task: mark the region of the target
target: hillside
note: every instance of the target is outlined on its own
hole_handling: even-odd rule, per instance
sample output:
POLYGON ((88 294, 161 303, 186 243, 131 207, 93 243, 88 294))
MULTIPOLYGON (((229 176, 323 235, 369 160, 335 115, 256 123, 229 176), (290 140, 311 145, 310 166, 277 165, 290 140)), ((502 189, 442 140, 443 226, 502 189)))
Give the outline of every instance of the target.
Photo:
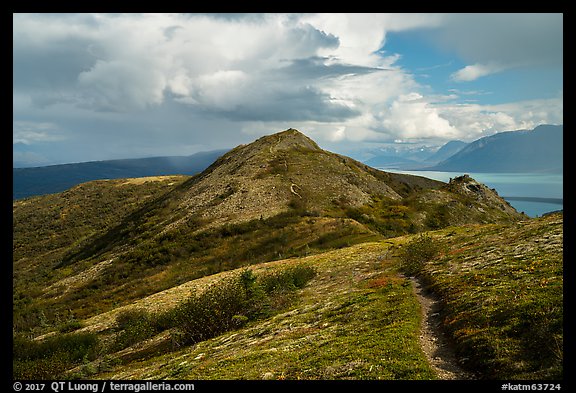
MULTIPOLYGON (((410 294, 410 281, 398 277, 396 266, 376 255, 386 251, 388 239, 458 225, 497 223, 504 226, 528 218, 517 212, 494 191, 466 176, 454 178, 448 184, 420 177, 378 171, 352 159, 322 150, 316 143, 298 131, 290 129, 235 148, 218 159, 203 172, 193 177, 163 177, 89 182, 59 194, 31 198, 13 202, 14 256, 13 264, 14 330, 17 337, 41 337, 53 331, 64 332, 81 329, 100 332, 95 336, 70 336, 84 340, 100 340, 102 348, 81 356, 97 359, 104 353, 116 359, 114 343, 117 333, 115 316, 121 310, 138 307, 166 310, 184 301, 192 288, 218 282, 219 278, 240 273, 249 267, 257 274, 264 266, 276 266, 280 270, 300 259, 314 262, 315 277, 308 285, 326 278, 327 313, 346 323, 358 320, 360 314, 341 317, 346 304, 370 307, 373 299, 387 314, 401 313, 390 320, 404 337, 390 340, 411 341, 419 322, 414 310, 418 305, 410 294), (349 287, 342 288, 342 299, 334 299, 329 277, 354 277, 356 269, 375 279, 381 274, 391 292, 379 291, 380 284, 351 290, 360 298, 348 298, 349 287), (393 304, 386 304, 393 292, 402 305, 397 311, 393 304), (370 242, 377 251, 364 255, 364 245, 370 242), (316 266, 322 255, 335 259, 316 266)), ((384 371, 375 365, 351 377, 430 378, 432 374, 416 343, 413 352, 407 352, 406 360, 398 360, 398 369, 384 371)), ((163 323, 145 315, 146 336, 145 352, 181 342, 171 333, 178 325, 178 317, 164 316, 163 323)), ((282 300, 273 292, 249 291, 251 279, 242 283, 249 301, 265 301, 266 316, 282 315, 293 303, 282 300)), ((240 307, 229 323, 237 328, 261 319, 263 311, 245 314, 240 307)), ((315 378, 344 377, 352 366, 344 362, 343 368, 310 375, 315 378)), ((299 280, 297 287, 303 290, 286 297, 297 301, 309 287, 299 280)), ((370 345, 389 345, 373 337, 370 345)), ((313 289, 307 301, 314 303, 313 296, 321 294, 313 289)), ((209 295, 217 298, 224 295, 210 290, 209 295)), ((289 377, 306 377, 295 370, 289 377)), ((31 345, 24 343, 16 347, 23 350, 31 345)), ((329 333, 351 335, 344 330, 329 333)), ((386 318, 376 312, 374 318, 386 318)))
POLYGON ((469 144, 452 156, 434 166, 425 169, 429 170, 473 172, 539 172, 562 173, 563 169, 563 125, 541 125, 532 130, 502 132, 479 139, 469 144))
MULTIPOLYGON (((62 193, 27 199, 13 202, 13 273, 15 322, 13 326, 17 329, 28 329, 39 324, 38 318, 44 311, 32 299, 41 300, 44 291, 50 293, 49 285, 53 282, 75 274, 71 270, 65 271, 54 269, 72 247, 95 236, 101 235, 124 218, 164 193, 185 181, 189 177, 183 176, 157 177, 95 181, 79 185, 62 193)), ((81 268, 76 272, 89 280, 93 271, 95 274, 99 268, 87 264, 85 273, 81 268)))
MULTIPOLYGON (((440 376, 428 363, 419 343, 421 320, 418 303, 397 256, 406 244, 417 239, 419 235, 410 235, 379 242, 370 242, 310 256, 260 264, 251 268, 258 277, 300 266, 313 266, 316 275, 274 314, 192 345, 174 345, 179 330, 160 331, 145 335, 123 349, 108 349, 127 331, 118 325, 121 316, 132 310, 135 321, 145 321, 172 309, 193 294, 199 295, 241 273, 244 269, 225 272, 191 281, 82 321, 76 334, 97 334, 104 346, 85 363, 69 369, 69 377, 97 379, 259 379, 434 379, 440 376)), ((562 379, 562 215, 557 214, 510 225, 489 224, 447 228, 429 233, 444 251, 439 256, 425 263, 423 274, 442 299, 443 306, 437 319, 447 326, 458 361, 474 378, 519 379, 562 379), (521 258, 517 253, 520 249, 525 253, 521 258)))
POLYGON ((206 169, 213 161, 226 152, 226 150, 215 150, 217 151, 202 152, 187 156, 159 157, 88 162, 28 168, 13 168, 13 199, 20 199, 32 196, 50 194, 61 192, 79 184, 94 180, 144 177, 170 175, 194 175, 206 169))
POLYGON ((444 252, 422 266, 420 274, 433 292, 442 299, 443 305, 438 320, 455 342, 456 354, 466 361, 468 369, 477 370, 487 379, 563 379, 563 213, 554 213, 538 219, 523 221, 510 225, 489 225, 474 227, 449 228, 432 234, 434 240, 444 252))

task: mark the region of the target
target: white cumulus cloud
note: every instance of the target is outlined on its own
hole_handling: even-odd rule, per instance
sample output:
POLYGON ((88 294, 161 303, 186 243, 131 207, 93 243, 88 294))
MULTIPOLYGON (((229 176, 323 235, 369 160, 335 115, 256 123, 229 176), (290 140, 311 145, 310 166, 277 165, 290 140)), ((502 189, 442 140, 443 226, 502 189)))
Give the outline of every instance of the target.
POLYGON ((398 99, 394 101, 390 107, 389 112, 383 121, 383 126, 388 130, 401 139, 422 138, 445 138, 450 139, 458 136, 457 129, 451 125, 449 121, 442 117, 440 111, 425 100, 423 96, 417 93, 410 93, 405 95, 401 95, 398 99))
POLYGON ((463 82, 472 81, 484 76, 496 73, 502 71, 507 67, 493 63, 490 64, 477 64, 469 65, 459 70, 451 75, 452 80, 459 82, 463 82))

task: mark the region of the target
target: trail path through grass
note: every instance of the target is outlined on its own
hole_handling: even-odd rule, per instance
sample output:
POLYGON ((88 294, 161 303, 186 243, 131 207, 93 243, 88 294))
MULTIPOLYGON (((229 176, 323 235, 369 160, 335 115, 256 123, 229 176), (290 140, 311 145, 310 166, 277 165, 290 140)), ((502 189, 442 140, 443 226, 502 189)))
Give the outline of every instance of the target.
POLYGON ((452 346, 444 334, 441 329, 441 321, 439 315, 439 300, 434 294, 427 290, 418 278, 411 277, 413 291, 421 306, 422 317, 421 322, 420 343, 429 363, 436 373, 439 379, 446 380, 474 379, 472 375, 461 368, 459 362, 454 353, 452 346))

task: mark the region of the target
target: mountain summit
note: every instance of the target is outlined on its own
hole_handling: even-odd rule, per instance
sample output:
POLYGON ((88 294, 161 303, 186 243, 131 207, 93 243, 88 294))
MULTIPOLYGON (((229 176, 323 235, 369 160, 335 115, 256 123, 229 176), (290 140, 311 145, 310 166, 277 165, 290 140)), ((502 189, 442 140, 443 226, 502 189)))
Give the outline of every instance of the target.
MULTIPOLYGON (((343 200, 354 207, 370 202, 372 195, 380 195, 397 200, 402 198, 389 184, 364 165, 351 159, 322 150, 315 142, 296 130, 290 129, 279 133, 263 137, 250 144, 239 146, 220 158, 197 178, 190 181, 189 189, 181 196, 189 214, 198 214, 215 225, 258 218, 268 218, 295 206, 305 207, 317 211, 325 211, 333 207, 333 200, 343 200)), ((427 187, 440 185, 432 181, 424 181, 427 187)))
POLYGON ((201 173, 193 177, 173 179, 128 179, 86 183, 63 193, 14 202, 14 236, 15 274, 36 271, 29 280, 39 286, 40 308, 58 311, 73 310, 76 315, 89 317, 110 307, 200 277, 252 264, 294 256, 307 255, 363 242, 467 223, 510 222, 527 217, 515 210, 494 191, 467 177, 445 183, 417 176, 389 173, 377 170, 350 158, 323 150, 312 140, 297 130, 289 129, 237 147, 222 156, 201 173), (42 233, 42 241, 32 247, 27 239, 36 238, 42 233), (50 297, 55 291, 62 293, 57 298, 50 297))
POLYGON ((445 183, 418 176, 390 173, 377 170, 350 158, 323 150, 314 141, 295 129, 288 130, 262 137, 249 144, 236 147, 219 158, 205 170, 142 208, 100 238, 93 239, 83 246, 79 254, 73 253, 64 259, 64 265, 72 259, 88 257, 141 238, 142 226, 146 227, 146 235, 167 236, 171 233, 196 233, 224 226, 236 225, 256 220, 264 221, 282 215, 323 217, 325 227, 316 229, 317 235, 347 226, 347 231, 374 232, 387 235, 398 234, 468 222, 493 222, 523 217, 493 191, 476 195, 474 199, 455 192, 445 183))

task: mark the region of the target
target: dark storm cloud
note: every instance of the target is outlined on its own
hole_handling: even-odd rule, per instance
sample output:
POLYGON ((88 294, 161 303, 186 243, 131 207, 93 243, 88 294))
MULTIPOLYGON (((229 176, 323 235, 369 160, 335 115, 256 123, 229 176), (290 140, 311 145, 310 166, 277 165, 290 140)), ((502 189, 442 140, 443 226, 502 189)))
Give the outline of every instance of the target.
POLYGON ((13 56, 13 83, 20 89, 69 88, 75 84, 78 74, 90 68, 95 63, 96 58, 86 50, 90 43, 83 39, 68 39, 53 43, 49 46, 35 46, 14 45, 13 56))
POLYGON ((526 13, 512 14, 504 13, 502 14, 448 14, 443 28, 436 32, 431 32, 431 36, 438 39, 447 48, 456 50, 467 62, 477 62, 482 63, 492 61, 508 64, 562 64, 563 58, 563 15, 542 13, 534 14, 526 13))
POLYGON ((330 122, 341 121, 358 116, 360 112, 351 108, 331 102, 329 95, 309 87, 301 87, 303 88, 279 91, 260 97, 255 97, 237 105, 233 109, 217 111, 207 107, 205 111, 213 116, 222 117, 236 121, 315 121, 330 122))

